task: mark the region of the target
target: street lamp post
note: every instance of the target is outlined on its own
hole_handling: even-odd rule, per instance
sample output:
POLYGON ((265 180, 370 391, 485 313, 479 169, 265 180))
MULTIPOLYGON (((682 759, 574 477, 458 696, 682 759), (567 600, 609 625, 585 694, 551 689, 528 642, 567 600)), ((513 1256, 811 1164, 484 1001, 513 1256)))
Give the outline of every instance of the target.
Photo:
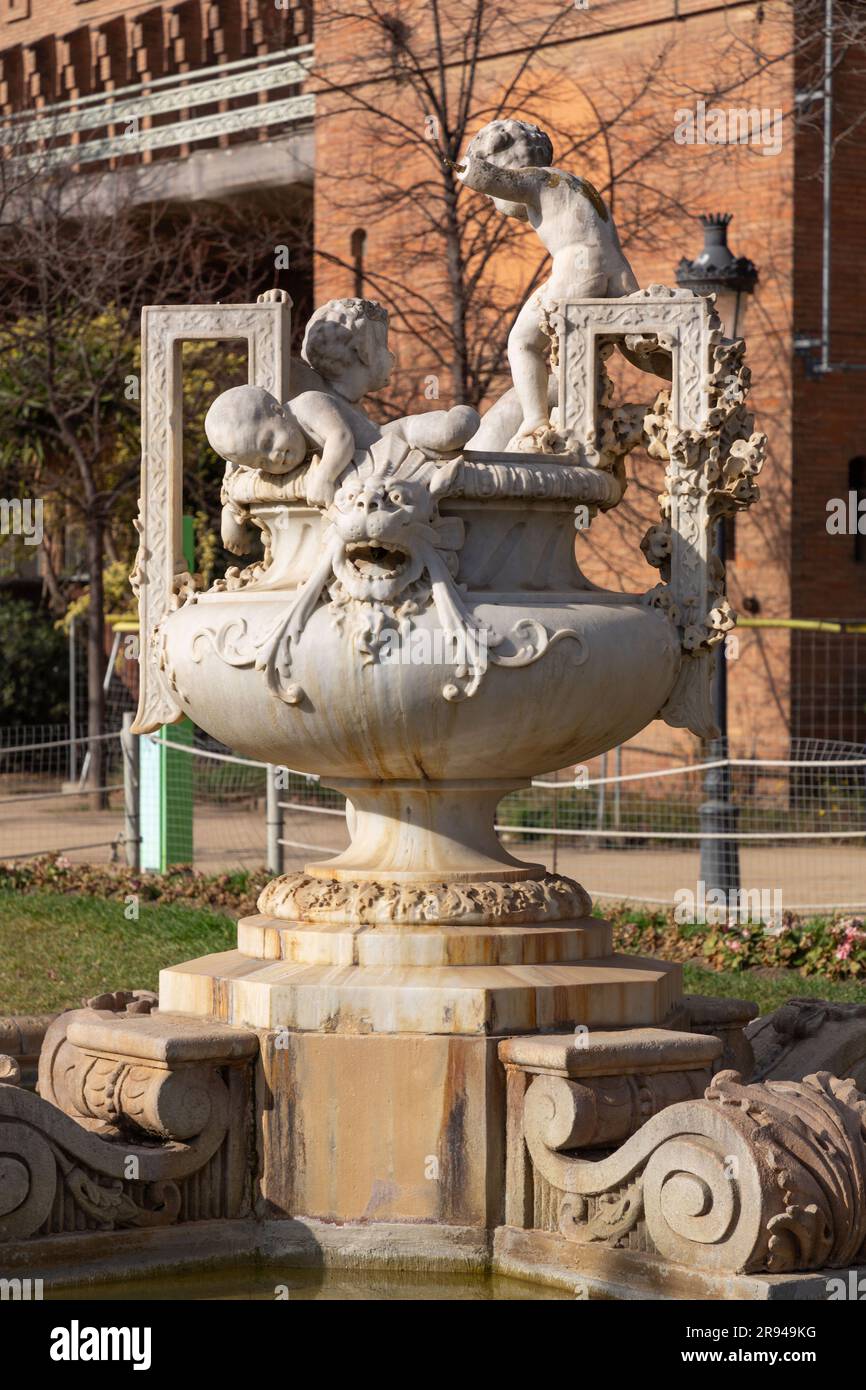
MULTIPOLYGON (((700 876, 707 896, 714 890, 721 891, 731 903, 740 885, 739 844, 736 836, 738 809, 732 798, 732 781, 728 755, 728 713, 727 662, 724 647, 720 646, 716 655, 713 679, 713 702, 718 735, 706 748, 707 761, 711 764, 704 776, 705 799, 699 809, 701 833, 700 876)), ((726 337, 735 338, 738 334, 744 295, 752 294, 758 277, 757 267, 748 258, 735 256, 728 246, 727 235, 731 213, 702 214, 699 219, 704 231, 704 246, 695 260, 682 257, 677 270, 677 284, 701 294, 713 294, 726 337)), ((716 524, 714 536, 715 553, 724 566, 727 558, 725 521, 721 517, 716 524)))

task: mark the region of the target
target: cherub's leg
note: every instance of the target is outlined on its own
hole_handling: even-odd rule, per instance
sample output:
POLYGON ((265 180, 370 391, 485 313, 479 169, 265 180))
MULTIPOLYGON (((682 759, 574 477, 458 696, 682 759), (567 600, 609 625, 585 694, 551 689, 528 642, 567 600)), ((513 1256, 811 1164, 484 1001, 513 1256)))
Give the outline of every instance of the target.
POLYGON ((548 396, 548 370, 545 353, 549 340, 539 324, 542 308, 540 293, 536 293, 524 304, 511 331, 508 341, 508 357, 515 389, 522 409, 523 417, 520 434, 528 435, 549 425, 548 396))

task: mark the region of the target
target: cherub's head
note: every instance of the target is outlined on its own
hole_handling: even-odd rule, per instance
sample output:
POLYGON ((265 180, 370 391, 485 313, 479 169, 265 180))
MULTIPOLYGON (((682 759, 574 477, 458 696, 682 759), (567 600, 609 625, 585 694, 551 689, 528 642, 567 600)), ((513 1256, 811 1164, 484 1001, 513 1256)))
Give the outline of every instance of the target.
POLYGON ((379 390, 388 383, 395 361, 394 354, 388 349, 388 314, 377 302, 358 298, 332 300, 315 311, 307 325, 301 354, 304 361, 325 380, 330 387, 351 402, 359 401, 364 395, 379 390))
MULTIPOLYGON (((548 167, 553 161, 553 148, 549 136, 534 124, 514 119, 503 119, 490 122, 475 135, 467 148, 467 156, 476 155, 501 168, 515 170, 532 166, 548 167)), ((501 213, 526 220, 526 206, 499 199, 492 200, 501 213)))
POLYGON ((246 384, 224 391, 213 403, 206 414, 204 425, 207 438, 215 452, 228 461, 278 474, 290 471, 303 461, 306 451, 306 440, 294 417, 265 389, 246 384))

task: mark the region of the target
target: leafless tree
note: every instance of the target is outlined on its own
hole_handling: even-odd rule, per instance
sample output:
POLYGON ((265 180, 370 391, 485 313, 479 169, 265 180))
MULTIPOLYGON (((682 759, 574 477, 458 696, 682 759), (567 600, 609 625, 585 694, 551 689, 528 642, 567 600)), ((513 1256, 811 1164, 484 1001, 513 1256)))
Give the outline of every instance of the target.
MULTIPOLYGON (((361 267, 351 253, 340 257, 328 245, 318 254, 361 277, 367 290, 393 307, 394 335, 406 361, 436 361, 446 375, 452 400, 478 405, 505 379, 507 334, 521 304, 545 276, 546 259, 518 222, 501 216, 489 201, 464 189, 454 167, 477 128, 489 121, 514 115, 543 125, 552 136, 557 159, 594 177, 610 203, 638 178, 636 170, 670 145, 670 124, 661 132, 650 132, 636 163, 614 149, 612 131, 631 123, 631 143, 649 92, 663 68, 668 44, 661 41, 644 70, 617 82, 605 100, 583 88, 579 123, 574 122, 574 77, 563 68, 559 47, 587 17, 559 3, 523 20, 517 7, 494 0, 431 0, 429 6, 387 6, 376 0, 336 0, 317 18, 317 42, 327 53, 351 47, 355 62, 317 62, 319 137, 326 146, 330 127, 351 114, 353 139, 339 170, 328 160, 319 174, 319 196, 330 218, 351 227, 387 228, 387 252, 361 267), (492 50, 510 53, 505 76, 491 77, 487 64, 492 50)), ((399 412, 408 403, 398 395, 382 403, 388 413, 399 412)), ((648 236, 650 220, 646 206, 639 226, 648 236)))
MULTIPOLYGON (((239 211, 202 204, 178 208, 148 200, 146 175, 83 177, 69 164, 14 157, 5 161, 0 216, 0 493, 44 498, 63 527, 75 522, 86 539, 88 732, 91 739, 104 732, 105 614, 103 572, 106 561, 131 556, 139 467, 140 310, 145 303, 248 301, 275 283, 274 248, 286 240, 285 227, 254 206, 239 211)), ((63 610, 70 596, 56 567, 57 544, 43 547, 45 579, 56 609, 63 610)), ((91 746, 90 783, 101 786, 100 742, 91 746)), ((214 504, 219 494, 214 471, 214 504)))
MULTIPOLYGON (((708 209, 707 162, 687 156, 673 139, 678 107, 762 107, 771 92, 785 132, 819 157, 823 110, 825 0, 766 0, 744 21, 742 12, 723 16, 723 37, 704 66, 679 61, 677 25, 648 30, 640 59, 592 69, 572 40, 601 34, 606 15, 560 3, 523 6, 484 0, 332 0, 317 13, 318 136, 325 148, 333 127, 342 163, 328 157, 316 178, 323 223, 345 229, 344 247, 329 231, 318 255, 355 277, 356 289, 382 300, 391 312, 400 365, 396 388, 379 402, 386 416, 417 407, 420 379, 426 372, 440 373, 450 399, 482 407, 508 386, 506 340, 518 309, 546 274, 546 262, 531 234, 462 186, 453 169, 481 124, 512 115, 539 123, 553 138, 556 163, 590 177, 614 213, 626 254, 668 264, 668 284, 684 251, 698 252, 700 234, 691 219, 708 209), (362 260, 349 234, 366 228, 371 252, 362 260)), ((638 541, 655 509, 661 470, 638 452, 629 463, 630 488, 620 508, 584 538, 596 580, 619 585, 623 545, 608 548, 613 525, 638 557, 638 541)), ((832 50, 835 145, 857 138, 865 113, 850 97, 865 63, 866 11, 862 3, 836 0, 832 50)), ((758 294, 748 322, 764 338, 761 424, 784 448, 790 432, 788 318, 773 319, 758 294)), ((789 534, 781 522, 790 501, 790 481, 767 469, 779 507, 758 508, 747 524, 760 532, 762 552, 783 572, 790 568, 789 534)), ((787 269, 774 266, 774 247, 736 247, 761 261, 761 278, 784 303, 787 269)), ((733 144, 713 149, 713 169, 746 169, 745 160, 765 161, 759 148, 733 144)), ((632 399, 653 399, 653 378, 637 382, 620 361, 632 399)), ((814 157, 806 176, 820 178, 820 158, 814 157)))

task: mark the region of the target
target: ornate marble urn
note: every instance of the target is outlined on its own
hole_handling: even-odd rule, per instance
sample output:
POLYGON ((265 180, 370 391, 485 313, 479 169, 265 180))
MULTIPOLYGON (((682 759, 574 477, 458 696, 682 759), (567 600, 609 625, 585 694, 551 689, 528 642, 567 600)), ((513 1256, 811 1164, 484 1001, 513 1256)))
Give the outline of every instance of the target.
MULTIPOLYGON (((711 735, 710 679, 713 649, 733 622, 709 540, 716 517, 754 500, 764 441, 745 409, 744 343, 724 341, 710 302, 687 291, 653 287, 621 298, 564 301, 548 313, 559 386, 554 455, 472 447, 477 419, 463 409, 412 416, 379 429, 329 382, 288 399, 288 304, 145 310, 145 465, 138 578, 144 642, 139 732, 185 716, 242 754, 312 774, 346 794, 350 844, 344 853, 273 881, 259 899, 260 916, 240 922, 238 952, 163 971, 163 1005, 257 1026, 352 1032, 483 1033, 573 1024, 575 1018, 601 1026, 662 1023, 681 996, 678 966, 611 956, 611 929, 588 915, 592 904, 579 884, 509 855, 493 829, 497 801, 541 772, 581 762, 633 736, 655 717, 711 735), (200 593, 177 556, 180 521, 180 442, 173 428, 179 338, 247 335, 253 384, 224 394, 209 414, 209 437, 226 459, 224 537, 238 551, 258 532, 264 556, 200 593), (619 505, 625 487, 624 454, 639 445, 667 464, 660 518, 642 544, 661 581, 638 595, 601 590, 582 575, 575 550, 592 518, 619 505), (647 404, 616 404, 604 363, 616 346, 671 383, 647 404)), ((322 364, 349 360, 368 385, 391 370, 381 309, 364 301, 334 301, 312 319, 329 329, 322 364), (338 356, 362 329, 375 335, 355 357, 338 356)))
MULTIPOLYGON (((557 322, 560 386, 559 420, 569 451, 553 456, 472 451, 447 460, 388 432, 356 452, 328 505, 309 505, 303 465, 288 474, 243 469, 245 515, 264 540, 264 559, 199 593, 185 574, 152 575, 147 532, 159 523, 160 491, 147 478, 142 579, 163 590, 142 600, 147 641, 139 729, 150 729, 185 714, 233 749, 268 762, 316 774, 349 797, 351 847, 337 859, 308 869, 313 878, 463 882, 536 880, 542 871, 505 853, 492 828, 497 801, 541 771, 579 763, 629 738, 656 717, 710 733, 709 674, 712 648, 732 622, 707 539, 716 516, 751 502, 763 444, 741 407, 746 392, 741 344, 724 343, 708 300, 657 286, 624 299, 563 304, 557 322), (582 576, 574 546, 596 512, 616 507, 624 490, 623 454, 638 444, 669 463, 661 520, 644 541, 645 554, 666 581, 635 595, 601 590, 582 576), (639 336, 643 352, 668 353, 673 389, 648 405, 614 406, 603 363, 618 338, 639 336)), ((266 302, 241 311, 254 321, 257 313, 286 332, 287 306, 266 302)), ((239 495, 238 479, 226 476, 228 500, 239 495)))
POLYGON ((491 828, 497 800, 540 770, 582 761, 632 735, 658 714, 673 689, 683 659, 675 627, 665 612, 635 597, 599 591, 584 579, 575 561, 575 506, 611 505, 620 489, 612 475, 551 460, 489 458, 434 465, 402 445, 375 446, 326 512, 296 502, 252 507, 271 561, 258 580, 197 596, 166 617, 160 634, 162 673, 185 713, 229 746, 260 759, 315 774, 346 792, 354 808, 351 849, 314 873, 425 880, 432 875, 463 880, 532 877, 538 869, 520 865, 500 847, 491 828))

